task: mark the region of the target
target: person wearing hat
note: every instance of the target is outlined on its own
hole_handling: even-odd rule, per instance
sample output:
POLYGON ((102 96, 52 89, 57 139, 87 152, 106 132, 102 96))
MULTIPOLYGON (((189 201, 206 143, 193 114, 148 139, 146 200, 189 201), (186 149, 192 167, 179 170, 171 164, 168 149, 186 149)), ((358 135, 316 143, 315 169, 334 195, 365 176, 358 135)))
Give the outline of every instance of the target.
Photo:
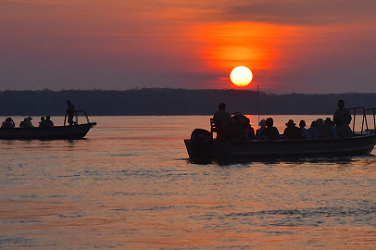
POLYGON ((30 117, 26 118, 24 120, 24 128, 33 128, 34 127, 31 122, 32 118, 30 117))
POLYGON ((285 136, 289 139, 303 139, 303 137, 301 131, 296 125, 292 119, 290 119, 286 124, 285 122, 286 127, 283 134, 285 136))
POLYGON ((266 121, 267 120, 264 119, 260 120, 259 125, 259 129, 257 129, 256 134, 257 137, 259 137, 261 133, 266 127, 266 121))

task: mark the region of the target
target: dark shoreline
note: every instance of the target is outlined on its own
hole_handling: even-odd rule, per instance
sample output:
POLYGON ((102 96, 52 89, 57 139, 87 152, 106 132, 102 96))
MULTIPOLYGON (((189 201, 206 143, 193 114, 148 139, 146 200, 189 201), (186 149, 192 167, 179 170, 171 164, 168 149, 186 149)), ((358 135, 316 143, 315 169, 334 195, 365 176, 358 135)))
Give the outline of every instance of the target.
POLYGON ((89 115, 108 116, 122 115, 133 116, 140 115, 144 116, 153 115, 212 115, 220 102, 226 102, 229 113, 238 111, 245 114, 294 115, 332 114, 337 107, 337 99, 344 99, 347 107, 354 107, 363 106, 367 108, 376 107, 376 93, 316 94, 289 94, 277 95, 254 91, 229 89, 221 90, 200 90, 157 88, 146 88, 122 91, 90 90, 72 90, 52 91, 48 90, 34 91, 0 91, 0 116, 18 115, 22 116, 29 115, 37 116, 42 115, 64 115, 66 107, 66 100, 70 99, 75 105, 77 109, 85 109, 89 115))

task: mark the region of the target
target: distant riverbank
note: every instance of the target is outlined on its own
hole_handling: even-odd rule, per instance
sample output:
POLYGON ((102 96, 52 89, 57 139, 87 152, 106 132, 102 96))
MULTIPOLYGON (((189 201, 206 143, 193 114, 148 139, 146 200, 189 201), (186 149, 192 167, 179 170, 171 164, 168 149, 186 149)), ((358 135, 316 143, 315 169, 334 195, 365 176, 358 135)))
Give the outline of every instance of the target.
POLYGON ((226 102, 229 113, 240 112, 244 114, 297 115, 332 114, 337 107, 337 99, 344 99, 347 107, 355 107, 359 106, 370 107, 376 107, 376 93, 364 94, 358 93, 336 94, 294 94, 275 95, 246 90, 199 90, 156 88, 146 88, 121 91, 89 90, 72 90, 52 91, 48 90, 34 91, 0 91, 0 116, 17 115, 23 116, 36 115, 64 115, 66 108, 66 100, 71 100, 75 105, 77 109, 84 109, 91 115, 177 115, 212 115, 220 102, 226 102))

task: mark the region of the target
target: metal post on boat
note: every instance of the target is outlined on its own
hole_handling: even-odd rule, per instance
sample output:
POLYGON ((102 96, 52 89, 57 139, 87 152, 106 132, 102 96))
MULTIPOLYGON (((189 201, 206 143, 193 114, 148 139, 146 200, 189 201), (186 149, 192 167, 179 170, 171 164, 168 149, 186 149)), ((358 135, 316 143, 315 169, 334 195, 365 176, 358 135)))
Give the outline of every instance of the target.
POLYGON ((259 125, 260 119, 259 104, 259 85, 257 85, 257 108, 258 120, 257 124, 259 125))

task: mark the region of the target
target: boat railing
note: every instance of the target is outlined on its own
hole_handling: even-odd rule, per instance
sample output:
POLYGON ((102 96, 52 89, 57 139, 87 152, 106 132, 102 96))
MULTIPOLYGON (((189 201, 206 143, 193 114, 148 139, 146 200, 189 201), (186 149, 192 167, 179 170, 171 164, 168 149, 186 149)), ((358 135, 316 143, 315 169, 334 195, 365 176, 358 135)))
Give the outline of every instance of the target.
MULTIPOLYGON (((86 119, 87 123, 90 123, 88 116, 85 110, 75 110, 74 113, 74 124, 78 124, 78 120, 79 114, 82 114, 86 119)), ((67 118, 68 114, 66 112, 64 122, 64 126, 66 126, 67 118)))
POLYGON ((352 132, 354 132, 356 131, 357 119, 357 115, 361 115, 362 117, 360 133, 362 134, 364 130, 364 127, 365 125, 367 130, 368 128, 368 123, 366 118, 365 111, 364 107, 353 107, 348 109, 350 113, 351 115, 352 113, 352 117, 351 124, 352 122, 350 129, 351 127, 352 132))
POLYGON ((376 108, 367 108, 369 109, 365 109, 365 117, 368 117, 366 116, 371 115, 373 123, 373 128, 371 129, 370 130, 367 126, 367 130, 373 132, 371 133, 375 133, 376 129, 376 108))
POLYGON ((366 109, 363 107, 354 107, 348 109, 351 115, 352 115, 351 128, 353 132, 356 132, 356 127, 357 129, 359 125, 360 127, 361 125, 360 134, 366 133, 375 133, 376 123, 375 114, 376 116, 376 108, 370 108, 366 109), (373 128, 368 127, 372 125, 368 123, 368 119, 366 118, 371 115, 373 122, 373 128), (358 117, 361 116, 363 120, 359 121, 357 120, 357 116, 358 117))

